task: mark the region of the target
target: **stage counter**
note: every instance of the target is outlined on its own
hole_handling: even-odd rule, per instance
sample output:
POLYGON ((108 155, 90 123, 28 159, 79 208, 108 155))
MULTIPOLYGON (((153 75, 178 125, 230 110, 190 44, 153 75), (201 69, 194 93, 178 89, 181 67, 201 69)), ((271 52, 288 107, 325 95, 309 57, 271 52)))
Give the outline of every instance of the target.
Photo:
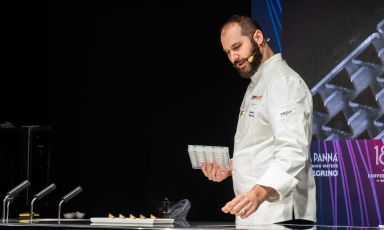
POLYGON ((196 230, 200 229, 203 230, 216 230, 220 229, 224 230, 245 229, 261 229, 270 230, 277 229, 275 230, 303 229, 326 230, 337 230, 341 229, 346 230, 383 230, 384 228, 374 227, 350 226, 336 226, 314 225, 307 225, 297 226, 289 225, 275 225, 253 226, 237 226, 232 222, 190 222, 186 221, 180 222, 176 222, 171 225, 162 225, 144 226, 140 225, 134 226, 111 226, 93 225, 88 221, 83 221, 79 222, 63 222, 59 224, 52 222, 43 223, 43 222, 31 224, 10 223, 4 224, 0 224, 0 229, 64 229, 66 230, 85 229, 135 229, 170 230, 174 229, 189 230, 187 229, 196 230))

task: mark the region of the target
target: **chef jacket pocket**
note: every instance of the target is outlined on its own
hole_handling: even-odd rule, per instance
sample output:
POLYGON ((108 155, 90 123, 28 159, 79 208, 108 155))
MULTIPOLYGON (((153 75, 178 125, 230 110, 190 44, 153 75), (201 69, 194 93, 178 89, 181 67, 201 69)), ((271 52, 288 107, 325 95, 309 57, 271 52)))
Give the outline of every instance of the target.
POLYGON ((247 114, 248 119, 252 119, 251 120, 258 117, 259 112, 261 108, 261 103, 259 102, 252 102, 249 107, 249 111, 248 109, 247 114))
POLYGON ((263 126, 267 124, 264 120, 262 115, 263 107, 263 103, 257 102, 259 103, 252 104, 250 105, 249 110, 247 113, 247 118, 246 116, 247 122, 246 126, 248 127, 250 131, 254 131, 256 129, 260 130, 263 126))

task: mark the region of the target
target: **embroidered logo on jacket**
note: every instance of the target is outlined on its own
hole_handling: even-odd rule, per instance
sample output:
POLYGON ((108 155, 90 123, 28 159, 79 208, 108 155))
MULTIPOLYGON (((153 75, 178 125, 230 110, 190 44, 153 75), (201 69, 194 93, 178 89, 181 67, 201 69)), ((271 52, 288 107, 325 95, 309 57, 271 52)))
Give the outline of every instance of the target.
POLYGON ((261 100, 263 96, 261 95, 252 95, 251 99, 254 100, 261 100))
POLYGON ((293 113, 293 111, 291 110, 286 110, 288 111, 281 112, 280 115, 282 118, 287 117, 293 113))

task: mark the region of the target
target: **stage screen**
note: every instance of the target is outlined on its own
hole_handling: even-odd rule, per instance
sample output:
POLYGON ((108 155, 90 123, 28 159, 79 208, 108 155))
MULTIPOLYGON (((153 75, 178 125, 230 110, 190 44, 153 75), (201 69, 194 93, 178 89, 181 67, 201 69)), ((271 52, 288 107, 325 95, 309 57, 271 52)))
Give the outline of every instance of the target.
POLYGON ((276 54, 281 52, 284 59, 305 80, 313 95, 313 126, 311 155, 317 188, 317 220, 319 224, 359 226, 376 226, 384 222, 384 149, 383 145, 384 129, 384 2, 371 0, 367 1, 330 1, 318 0, 310 1, 252 0, 252 15, 261 25, 266 36, 270 38, 270 45, 276 54))

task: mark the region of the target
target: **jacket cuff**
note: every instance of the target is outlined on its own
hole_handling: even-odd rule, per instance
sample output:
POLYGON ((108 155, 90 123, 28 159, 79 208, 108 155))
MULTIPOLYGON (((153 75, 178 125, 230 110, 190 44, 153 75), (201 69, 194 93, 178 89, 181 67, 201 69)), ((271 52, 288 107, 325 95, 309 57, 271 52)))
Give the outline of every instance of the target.
POLYGON ((266 199, 269 201, 279 201, 281 200, 290 194, 299 181, 298 180, 287 173, 279 169, 275 168, 269 168, 263 175, 257 183, 258 184, 262 186, 273 188, 278 194, 278 197, 273 197, 266 199))

